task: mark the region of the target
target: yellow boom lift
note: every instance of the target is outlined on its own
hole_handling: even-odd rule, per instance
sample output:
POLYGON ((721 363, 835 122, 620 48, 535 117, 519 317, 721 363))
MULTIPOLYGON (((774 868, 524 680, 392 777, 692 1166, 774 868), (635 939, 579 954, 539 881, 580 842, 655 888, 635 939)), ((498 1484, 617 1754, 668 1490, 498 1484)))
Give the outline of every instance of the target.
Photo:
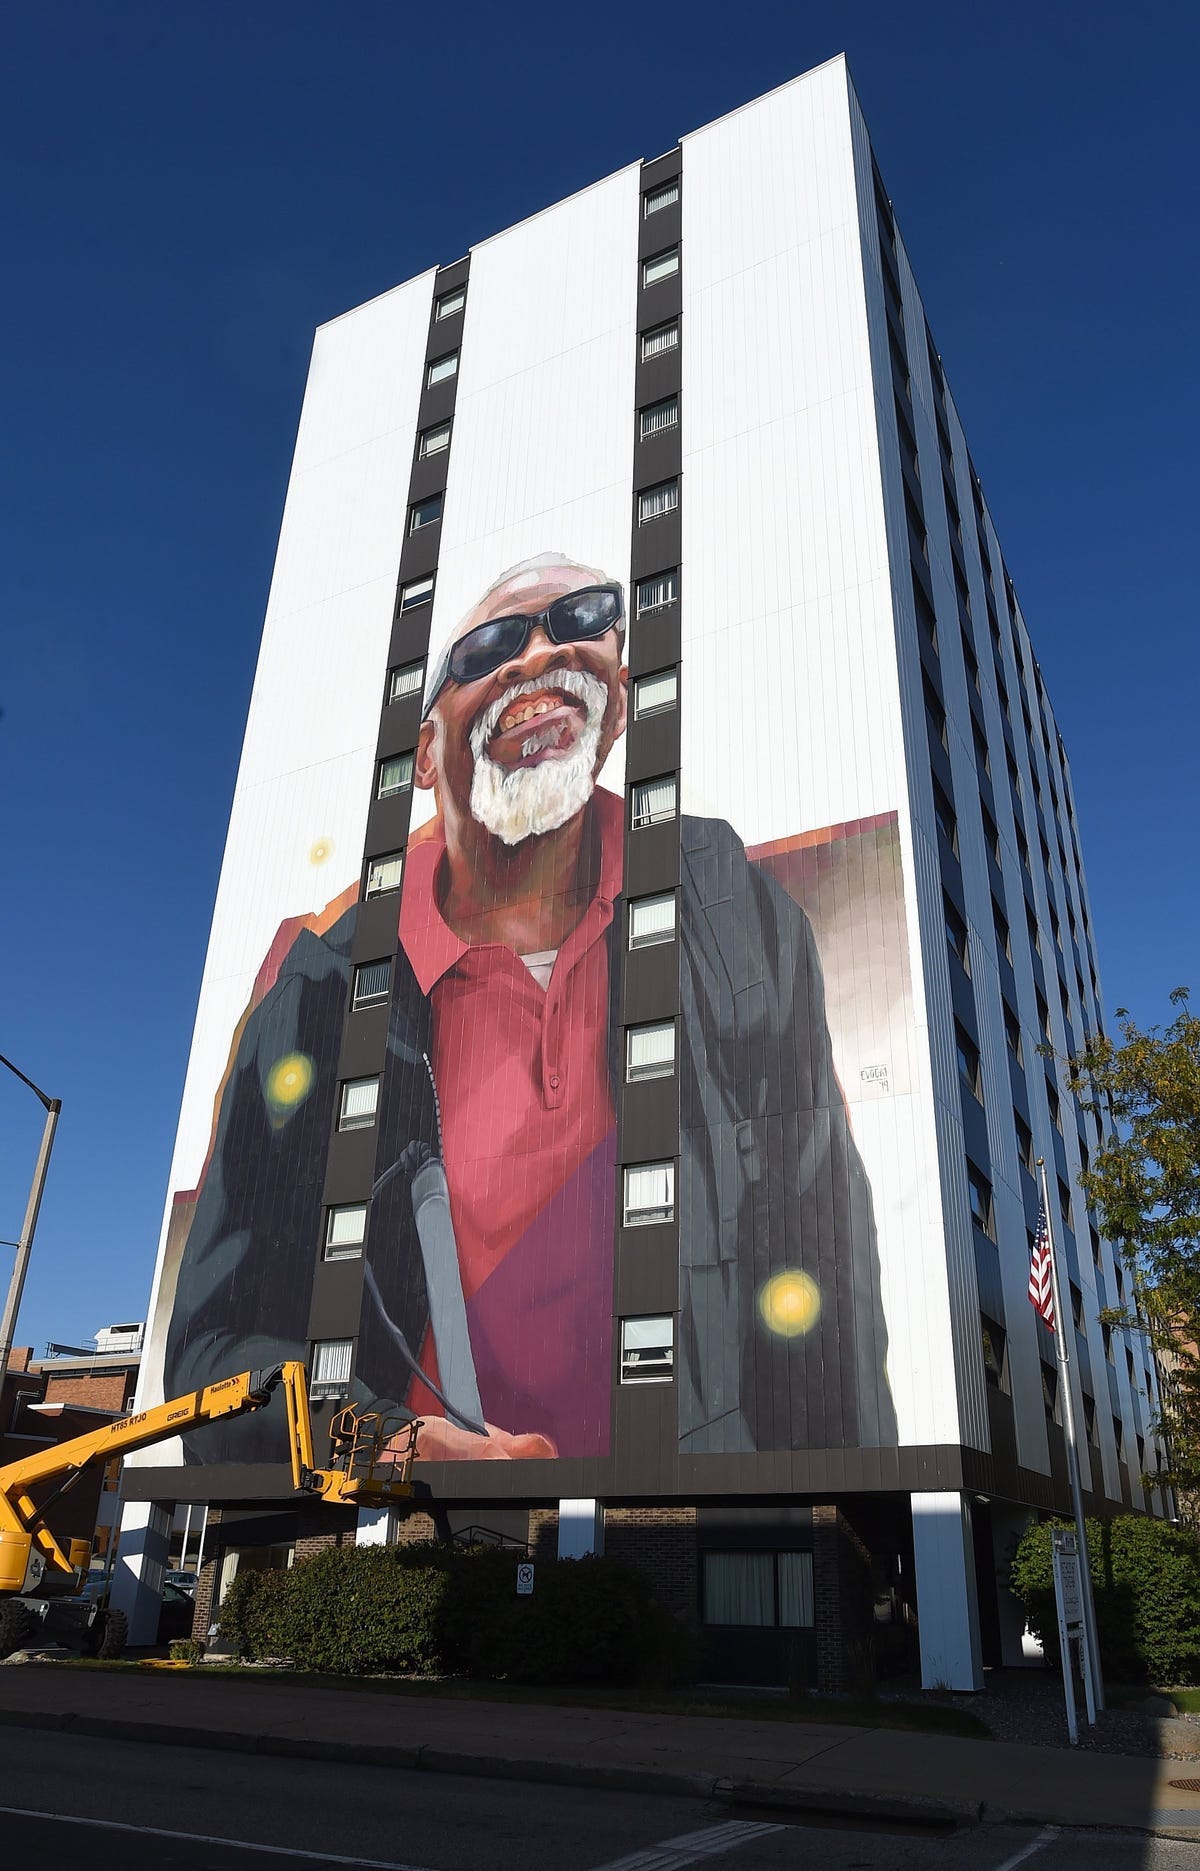
POLYGON ((150 1409, 113 1421, 93 1431, 0 1468, 0 1660, 31 1642, 55 1641, 96 1654, 119 1655, 126 1636, 124 1615, 84 1598, 91 1542, 72 1538, 64 1549, 45 1521, 46 1511, 86 1470, 221 1418, 239 1416, 265 1407, 278 1387, 283 1387, 293 1485, 299 1495, 336 1506, 380 1506, 410 1498, 418 1422, 347 1406, 334 1416, 330 1429, 330 1467, 316 1467, 305 1368, 300 1362, 285 1362, 269 1369, 244 1372, 150 1409))

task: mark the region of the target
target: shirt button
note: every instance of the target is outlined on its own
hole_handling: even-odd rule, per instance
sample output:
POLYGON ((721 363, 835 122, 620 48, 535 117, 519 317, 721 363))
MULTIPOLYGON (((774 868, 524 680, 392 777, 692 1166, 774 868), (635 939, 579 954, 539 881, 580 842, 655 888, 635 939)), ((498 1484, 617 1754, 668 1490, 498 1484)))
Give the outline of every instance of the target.
POLYGON ((560 1084, 560 1079, 558 1075, 552 1075, 549 1080, 549 1084, 551 1088, 557 1090, 560 1084))

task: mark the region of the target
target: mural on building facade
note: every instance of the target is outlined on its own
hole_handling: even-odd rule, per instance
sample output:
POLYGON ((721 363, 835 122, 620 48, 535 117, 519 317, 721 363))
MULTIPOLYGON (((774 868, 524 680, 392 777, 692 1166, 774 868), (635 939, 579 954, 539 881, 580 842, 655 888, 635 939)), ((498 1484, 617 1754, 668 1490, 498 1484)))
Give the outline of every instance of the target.
MULTIPOLYGON (((626 818, 621 751, 629 697, 624 586, 603 570, 547 552, 502 573, 465 618, 429 675, 413 779, 433 813, 409 835, 389 979, 389 1034, 375 1117, 375 1179, 361 1244, 335 1241, 322 1209, 329 1138, 345 1115, 338 1057, 358 956, 352 957, 356 885, 318 914, 284 924, 260 972, 218 1095, 209 1157, 198 1190, 176 1196, 160 1290, 166 1394, 284 1356, 306 1356, 313 1265, 320 1255, 361 1254, 363 1281, 352 1394, 421 1415, 423 1459, 538 1459, 608 1454, 615 1376, 613 1260, 617 1226, 664 1218, 679 1225, 680 1286, 674 1357, 681 1449, 691 1453, 881 1445, 896 1441, 872 1197, 846 1104, 896 1090, 908 980, 895 814, 747 848, 722 818, 683 815, 679 892, 646 911, 648 933, 678 941, 681 993, 674 1047, 681 1120, 678 1164, 617 1168, 616 1105, 628 1053, 616 998, 631 909, 621 889, 626 818)), ((189 1437, 189 1460, 277 1459, 277 1430, 266 1418, 189 1437)), ((641 798, 648 817, 677 812, 670 790, 641 798)))

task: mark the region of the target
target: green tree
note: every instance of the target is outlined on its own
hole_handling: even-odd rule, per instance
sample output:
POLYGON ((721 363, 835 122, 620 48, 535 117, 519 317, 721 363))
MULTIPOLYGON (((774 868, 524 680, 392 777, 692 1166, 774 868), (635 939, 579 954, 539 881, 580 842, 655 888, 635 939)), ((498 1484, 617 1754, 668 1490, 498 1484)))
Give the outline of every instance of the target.
POLYGON ((1179 987, 1169 996, 1178 1013, 1167 1027, 1142 1030, 1125 1009, 1118 1009, 1121 1042, 1100 1034, 1067 1066, 1070 1085, 1085 1107, 1099 1114, 1104 1141, 1079 1181, 1129 1271, 1134 1304, 1105 1310, 1104 1321, 1141 1331, 1159 1356, 1164 1379, 1157 1427, 1167 1443, 1168 1467, 1147 1479, 1165 1482, 1188 1495, 1200 1489, 1200 1166, 1200 1018, 1190 1011, 1188 989, 1179 987))

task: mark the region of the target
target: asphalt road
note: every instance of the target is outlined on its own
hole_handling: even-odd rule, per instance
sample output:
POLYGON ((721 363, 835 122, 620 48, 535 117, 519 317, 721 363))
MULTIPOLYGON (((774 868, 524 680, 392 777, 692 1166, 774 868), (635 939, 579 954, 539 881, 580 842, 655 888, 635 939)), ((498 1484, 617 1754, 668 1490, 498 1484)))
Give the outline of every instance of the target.
POLYGON ((782 1823, 780 1813, 720 1810, 697 1801, 340 1765, 122 1742, 6 1727, 0 1730, 0 1855, 6 1864, 87 1865, 90 1871, 319 1871, 322 1866, 374 1866, 379 1871, 681 1871, 691 1865, 722 1871, 1017 1871, 1098 1871, 1200 1871, 1200 1845, 1117 1834, 1015 1827, 970 1827, 950 1834, 838 1824, 782 1823))

